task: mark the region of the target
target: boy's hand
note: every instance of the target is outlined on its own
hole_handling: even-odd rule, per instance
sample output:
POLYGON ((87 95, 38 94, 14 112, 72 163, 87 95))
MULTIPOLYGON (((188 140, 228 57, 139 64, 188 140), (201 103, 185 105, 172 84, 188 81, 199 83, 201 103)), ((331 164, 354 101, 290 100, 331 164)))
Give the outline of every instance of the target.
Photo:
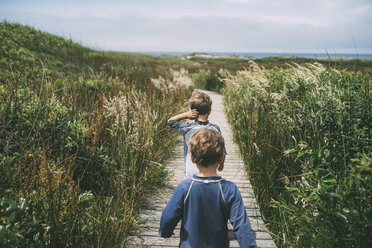
POLYGON ((195 109, 191 109, 190 111, 186 112, 186 115, 188 119, 197 119, 198 115, 198 111, 195 109))

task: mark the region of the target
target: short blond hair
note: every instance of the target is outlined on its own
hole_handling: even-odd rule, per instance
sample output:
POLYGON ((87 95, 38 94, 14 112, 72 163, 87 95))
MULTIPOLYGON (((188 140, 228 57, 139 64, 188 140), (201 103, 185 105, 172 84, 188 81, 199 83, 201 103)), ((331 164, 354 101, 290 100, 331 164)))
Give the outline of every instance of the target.
POLYGON ((193 134, 188 143, 189 148, 193 159, 196 164, 200 166, 207 167, 211 165, 216 165, 219 161, 223 153, 224 149, 224 140, 221 134, 217 131, 210 129, 205 128, 201 128, 193 134))
POLYGON ((211 98, 206 94, 199 91, 194 91, 189 101, 190 109, 195 109, 197 110, 199 115, 204 115, 208 113, 211 110, 212 102, 211 98))

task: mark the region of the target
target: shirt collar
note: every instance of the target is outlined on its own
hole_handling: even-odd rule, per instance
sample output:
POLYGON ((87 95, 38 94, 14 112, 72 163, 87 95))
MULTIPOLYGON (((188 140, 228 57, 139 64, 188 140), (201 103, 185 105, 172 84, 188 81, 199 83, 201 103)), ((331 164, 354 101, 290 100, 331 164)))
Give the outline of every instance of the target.
POLYGON ((196 175, 193 175, 193 178, 201 180, 217 180, 222 178, 221 176, 217 176, 205 177, 200 177, 196 175))
POLYGON ((195 120, 195 124, 196 123, 200 125, 205 125, 209 124, 209 120, 205 121, 205 122, 197 120, 195 120))

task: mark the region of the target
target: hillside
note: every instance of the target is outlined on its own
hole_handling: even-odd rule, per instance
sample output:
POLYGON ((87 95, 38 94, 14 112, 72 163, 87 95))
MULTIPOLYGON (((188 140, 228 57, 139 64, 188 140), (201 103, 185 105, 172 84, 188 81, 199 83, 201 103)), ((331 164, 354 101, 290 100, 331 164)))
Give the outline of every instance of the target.
POLYGON ((168 176, 161 162, 169 155, 175 136, 168 132, 165 120, 184 108, 184 100, 189 96, 191 83, 185 70, 174 71, 192 63, 171 58, 159 58, 137 54, 103 52, 95 51, 60 37, 17 24, 2 22, 0 28, 0 148, 0 247, 120 247, 125 243, 127 234, 135 227, 138 208, 151 189, 168 176))

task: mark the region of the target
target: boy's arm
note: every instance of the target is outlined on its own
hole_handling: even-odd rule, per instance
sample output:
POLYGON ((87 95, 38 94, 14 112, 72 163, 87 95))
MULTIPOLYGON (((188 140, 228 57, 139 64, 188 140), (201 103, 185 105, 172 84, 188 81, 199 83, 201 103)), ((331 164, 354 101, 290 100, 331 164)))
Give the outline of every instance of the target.
POLYGON ((240 246, 246 248, 257 247, 255 239, 255 234, 251 228, 248 216, 247 216, 243 201, 239 190, 235 185, 235 195, 233 199, 230 211, 230 221, 234 228, 234 232, 236 236, 240 246))
POLYGON ((172 117, 169 120, 168 118, 168 123, 173 120, 174 121, 179 121, 185 119, 196 119, 198 115, 198 111, 196 109, 192 109, 187 112, 182 113, 172 117))
POLYGON ((198 112, 194 109, 187 112, 182 113, 172 117, 168 120, 168 125, 173 129, 179 133, 183 135, 187 133, 190 129, 189 126, 192 124, 185 122, 180 122, 180 120, 187 119, 196 119, 198 115, 198 112))
POLYGON ((159 231, 158 232, 161 237, 167 238, 171 237, 176 226, 180 219, 182 219, 183 213, 183 203, 184 195, 181 184, 175 190, 167 205, 163 211, 161 218, 160 223, 159 231))

